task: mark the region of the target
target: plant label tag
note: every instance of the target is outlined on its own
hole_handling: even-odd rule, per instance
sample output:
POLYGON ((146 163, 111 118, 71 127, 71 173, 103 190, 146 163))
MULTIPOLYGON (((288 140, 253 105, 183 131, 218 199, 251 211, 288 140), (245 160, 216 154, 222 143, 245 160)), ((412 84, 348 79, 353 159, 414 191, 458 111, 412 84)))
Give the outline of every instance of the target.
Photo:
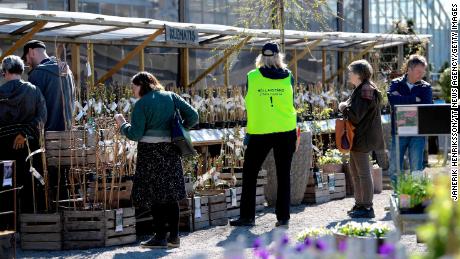
POLYGON ((4 164, 3 183, 2 185, 3 187, 12 186, 13 171, 13 167, 12 166, 13 162, 11 161, 6 161, 2 164, 4 164))
POLYGON ((232 207, 236 207, 237 205, 237 192, 235 188, 231 188, 230 190, 231 194, 231 205, 232 207))
POLYGON ((194 197, 195 209, 195 218, 201 218, 201 198, 199 197, 194 197))
POLYGON ((115 224, 116 222, 115 232, 122 232, 123 230, 123 210, 124 209, 120 208, 115 211, 115 224))
POLYGON ((328 180, 329 191, 333 191, 331 192, 335 191, 335 175, 333 174, 328 174, 328 178, 329 182, 328 180))

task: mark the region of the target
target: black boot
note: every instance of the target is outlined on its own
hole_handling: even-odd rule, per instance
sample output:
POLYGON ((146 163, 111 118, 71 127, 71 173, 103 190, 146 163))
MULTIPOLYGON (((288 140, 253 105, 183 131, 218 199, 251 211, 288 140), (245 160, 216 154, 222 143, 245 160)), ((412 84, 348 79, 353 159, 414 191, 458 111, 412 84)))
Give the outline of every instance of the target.
POLYGON ((368 207, 366 208, 361 208, 357 210, 350 212, 349 215, 352 218, 374 218, 375 216, 375 215, 374 211, 372 207, 368 207))
POLYGON ((347 213, 348 215, 354 211, 358 210, 362 208, 360 205, 356 205, 356 203, 352 208, 352 209, 347 211, 347 213))
POLYGON ((176 248, 180 247, 180 239, 177 235, 177 237, 168 237, 167 242, 168 249, 169 248, 176 248))
POLYGON ((289 228, 289 220, 279 220, 275 223, 275 227, 278 227, 289 228))
POLYGON ((238 218, 240 219, 232 220, 230 222, 230 226, 254 226, 255 224, 255 220, 246 219, 242 218, 238 218))
POLYGON ((155 235, 146 241, 141 242, 141 244, 139 244, 143 247, 150 248, 168 248, 168 244, 166 238, 158 236, 156 233, 155 235))

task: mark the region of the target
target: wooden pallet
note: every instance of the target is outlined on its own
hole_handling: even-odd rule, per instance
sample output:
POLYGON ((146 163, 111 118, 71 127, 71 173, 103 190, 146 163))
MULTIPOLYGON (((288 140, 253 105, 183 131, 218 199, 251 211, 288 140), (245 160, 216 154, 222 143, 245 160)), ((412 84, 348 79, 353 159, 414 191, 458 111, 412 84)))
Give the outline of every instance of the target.
POLYGON ((192 215, 193 229, 194 231, 206 228, 210 226, 210 214, 209 210, 208 201, 207 199, 203 199, 203 197, 199 197, 199 202, 197 205, 197 199, 194 198, 193 202, 192 200, 193 208, 192 215), (196 214, 196 209, 199 205, 200 214, 196 214))
POLYGON ((62 218, 61 214, 20 214, 19 218, 21 227, 21 246, 23 250, 62 250, 62 218))
POLYGON ((64 221, 63 228, 63 249, 84 249, 105 246, 106 228, 105 211, 64 211, 63 214, 64 221))
POLYGON ((135 208, 121 208, 122 214, 122 229, 117 232, 116 225, 116 218, 117 210, 109 210, 105 211, 106 227, 105 232, 105 246, 123 245, 131 243, 136 242, 136 229, 135 208))
POLYGON ((45 134, 45 146, 46 150, 47 164, 51 166, 57 166, 82 165, 95 164, 96 160, 95 142, 96 134, 91 135, 90 136, 86 130, 74 130, 70 131, 47 131, 45 134))
POLYGON ((315 181, 313 174, 309 174, 309 177, 307 182, 307 186, 304 197, 303 202, 307 203, 320 204, 331 201, 330 200, 330 194, 328 184, 328 182, 323 179, 322 180, 322 187, 319 187, 319 186, 315 181))
POLYGON ((398 204, 397 197, 391 194, 390 199, 390 210, 391 216, 395 225, 398 229, 401 234, 416 234, 416 228, 421 225, 425 224, 429 218, 427 213, 419 214, 401 214, 399 208, 398 204))
MULTIPOLYGON (((334 187, 332 191, 330 188, 330 198, 331 200, 342 199, 346 197, 346 185, 345 174, 343 173, 334 173, 334 187)), ((330 181, 329 184, 331 184, 330 181)))

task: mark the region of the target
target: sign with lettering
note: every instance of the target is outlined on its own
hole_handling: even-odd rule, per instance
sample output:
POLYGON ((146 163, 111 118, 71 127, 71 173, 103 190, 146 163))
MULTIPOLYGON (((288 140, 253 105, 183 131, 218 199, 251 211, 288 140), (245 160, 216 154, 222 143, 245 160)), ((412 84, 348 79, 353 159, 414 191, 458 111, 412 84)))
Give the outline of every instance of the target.
POLYGON ((199 36, 197 31, 195 29, 191 28, 178 28, 165 25, 165 38, 166 42, 182 43, 193 44, 198 44, 199 40, 199 36))

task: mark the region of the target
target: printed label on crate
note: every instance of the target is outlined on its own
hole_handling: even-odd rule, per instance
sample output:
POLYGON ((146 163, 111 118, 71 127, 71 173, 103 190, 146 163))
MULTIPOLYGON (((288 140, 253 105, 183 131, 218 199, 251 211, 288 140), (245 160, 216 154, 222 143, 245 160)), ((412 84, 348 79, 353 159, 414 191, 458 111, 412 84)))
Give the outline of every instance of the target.
POLYGON ((321 174, 320 172, 316 172, 314 173, 315 177, 316 184, 318 188, 322 188, 323 186, 321 174))
POLYGON ((231 194, 231 205, 232 207, 236 207, 237 205, 237 192, 235 188, 231 188, 230 190, 231 194))
POLYGON ((199 197, 194 197, 195 209, 195 218, 201 218, 201 198, 199 197))
POLYGON ((333 174, 328 174, 328 181, 329 191, 335 191, 335 175, 333 174))
POLYGON ((123 230, 123 210, 124 209, 120 208, 116 210, 115 215, 115 223, 116 227, 115 228, 115 232, 122 232, 123 230))
POLYGON ((12 186, 13 170, 13 166, 12 168, 13 162, 14 161, 6 161, 2 163, 5 165, 4 166, 3 183, 2 185, 3 187, 12 186))

